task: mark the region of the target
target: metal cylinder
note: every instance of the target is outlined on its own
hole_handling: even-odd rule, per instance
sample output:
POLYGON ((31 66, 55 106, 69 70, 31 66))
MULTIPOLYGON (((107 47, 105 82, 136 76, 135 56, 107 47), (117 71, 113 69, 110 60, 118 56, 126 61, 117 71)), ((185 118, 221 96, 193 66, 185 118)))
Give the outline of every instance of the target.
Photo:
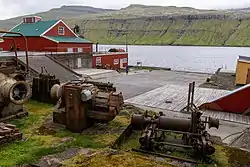
POLYGON ((160 129, 169 130, 185 132, 190 132, 191 128, 191 120, 185 119, 181 119, 171 118, 164 116, 160 116, 157 121, 158 127, 160 129))
POLYGON ((56 100, 60 99, 62 95, 62 86, 58 85, 60 84, 56 84, 54 85, 53 85, 50 91, 50 93, 51 99, 56 100))
POLYGON ((150 123, 150 121, 151 123, 150 118, 145 117, 145 115, 139 114, 134 114, 131 119, 131 125, 134 126, 132 127, 136 129, 141 128, 146 125, 150 123))
POLYGON ((29 98, 31 91, 31 89, 28 83, 24 81, 18 81, 5 75, 5 74, 0 73, 0 93, 2 97, 1 100, 1 102, 11 102, 15 104, 20 105, 24 104, 29 98))

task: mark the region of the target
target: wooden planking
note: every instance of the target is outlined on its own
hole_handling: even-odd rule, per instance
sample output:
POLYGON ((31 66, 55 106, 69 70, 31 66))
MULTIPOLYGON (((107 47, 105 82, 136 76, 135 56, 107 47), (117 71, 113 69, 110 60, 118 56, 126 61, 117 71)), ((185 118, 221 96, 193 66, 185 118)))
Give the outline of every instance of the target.
MULTIPOLYGON (((188 95, 188 86, 168 85, 153 90, 132 98, 125 100, 126 103, 130 103, 136 105, 149 107, 168 111, 178 112, 185 107, 186 107, 187 103, 188 95), (166 101, 172 101, 172 103, 166 103, 166 101)), ((225 95, 229 93, 230 91, 216 89, 202 88, 196 87, 195 89, 194 98, 194 102, 196 106, 200 106, 201 104, 209 102, 216 98, 218 98, 225 95)), ((227 121, 240 123, 245 124, 250 124, 250 117, 236 114, 232 113, 213 111, 204 111, 204 112, 203 116, 208 117, 216 118, 218 119, 227 121)))
MULTIPOLYGON (((188 94, 188 88, 187 86, 175 85, 168 85, 153 90, 127 100, 124 102, 131 103, 146 106, 157 108, 165 109, 168 110, 179 111, 184 108, 187 104, 188 94), (166 101, 170 101, 173 103, 166 103, 166 101)), ((214 89, 202 88, 196 87, 195 89, 194 98, 194 102, 196 106, 200 106, 201 104, 209 102, 216 98, 218 98, 228 93, 229 91, 214 89)))
POLYGON ((250 117, 248 116, 241 115, 232 113, 225 112, 211 111, 204 111, 203 114, 204 117, 209 117, 216 118, 222 120, 233 122, 239 122, 237 123, 248 124, 249 126, 250 122, 250 117))

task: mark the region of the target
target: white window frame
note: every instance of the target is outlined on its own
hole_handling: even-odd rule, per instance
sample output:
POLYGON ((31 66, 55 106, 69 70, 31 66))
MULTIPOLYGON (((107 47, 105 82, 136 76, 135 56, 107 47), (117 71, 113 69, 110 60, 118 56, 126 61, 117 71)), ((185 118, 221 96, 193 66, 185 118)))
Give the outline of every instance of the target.
POLYGON ((77 52, 82 53, 83 53, 83 48, 77 48, 77 52))
POLYGON ((74 48, 67 48, 67 52, 69 53, 73 53, 74 52, 74 48))
POLYGON ((100 57, 96 57, 96 65, 101 65, 102 63, 102 58, 100 57))
POLYGON ((58 35, 65 35, 65 27, 61 26, 59 26, 58 29, 58 35))
POLYGON ((123 63, 127 63, 127 58, 123 58, 122 62, 123 60, 123 63))
POLYGON ((114 59, 114 65, 118 65, 119 63, 119 59, 114 59))

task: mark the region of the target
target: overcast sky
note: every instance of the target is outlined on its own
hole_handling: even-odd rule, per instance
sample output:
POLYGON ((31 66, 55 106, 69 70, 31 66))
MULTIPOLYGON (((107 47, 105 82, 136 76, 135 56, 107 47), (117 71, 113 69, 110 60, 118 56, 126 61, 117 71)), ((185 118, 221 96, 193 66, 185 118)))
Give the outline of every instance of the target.
POLYGON ((188 6, 203 9, 216 9, 235 8, 250 7, 250 0, 122 0, 67 0, 0 0, 0 19, 4 19, 13 17, 26 14, 30 14, 44 11, 48 10, 52 8, 59 7, 63 5, 83 5, 104 8, 112 8, 116 9, 125 7, 131 4, 159 5, 166 6, 188 6))

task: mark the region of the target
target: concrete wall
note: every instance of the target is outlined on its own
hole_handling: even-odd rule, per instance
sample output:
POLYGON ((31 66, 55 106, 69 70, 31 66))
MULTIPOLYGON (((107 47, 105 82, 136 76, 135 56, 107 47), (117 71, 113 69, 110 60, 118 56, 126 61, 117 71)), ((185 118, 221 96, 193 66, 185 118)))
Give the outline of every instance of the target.
POLYGON ((66 53, 64 54, 51 54, 49 55, 66 66, 72 69, 83 68, 92 68, 92 56, 88 55, 85 55, 81 53, 66 53))

